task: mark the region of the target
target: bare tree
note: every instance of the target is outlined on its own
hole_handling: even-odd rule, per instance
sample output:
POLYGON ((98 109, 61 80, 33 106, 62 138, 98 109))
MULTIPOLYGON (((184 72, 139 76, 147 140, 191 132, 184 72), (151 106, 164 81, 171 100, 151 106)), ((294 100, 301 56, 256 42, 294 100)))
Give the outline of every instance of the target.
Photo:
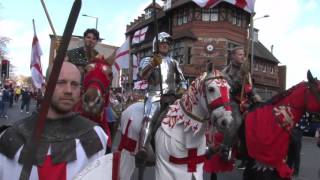
MULTIPOLYGON (((10 38, 2 36, 0 36, 0 58, 2 58, 2 60, 7 53, 7 44, 9 43, 10 39, 10 38)), ((2 5, 0 2, 0 10, 2 9, 2 5)))
POLYGON ((7 37, 0 36, 0 57, 4 57, 7 53, 7 44, 9 43, 10 39, 7 37))

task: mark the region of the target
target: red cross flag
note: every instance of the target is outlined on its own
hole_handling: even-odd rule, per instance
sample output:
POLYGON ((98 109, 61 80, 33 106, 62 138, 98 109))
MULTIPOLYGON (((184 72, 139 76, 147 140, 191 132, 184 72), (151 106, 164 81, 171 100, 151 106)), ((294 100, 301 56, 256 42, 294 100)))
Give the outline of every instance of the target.
POLYGON ((34 35, 32 43, 31 60, 30 68, 31 70, 31 74, 34 86, 37 88, 41 88, 43 83, 44 83, 44 77, 42 73, 42 69, 41 65, 40 56, 42 55, 42 51, 35 31, 34 30, 34 35))
POLYGON ((135 32, 132 40, 132 44, 136 44, 142 42, 145 38, 146 33, 148 29, 148 26, 147 26, 143 28, 138 30, 135 32))
POLYGON ((129 38, 126 39, 126 40, 116 52, 115 63, 118 64, 119 67, 118 68, 122 69, 127 68, 125 69, 129 68, 129 38))
POLYGON ((138 81, 134 83, 134 89, 141 90, 143 90, 147 88, 148 86, 148 82, 144 80, 140 80, 142 81, 138 81))
POLYGON ((253 13, 254 11, 254 6, 255 0, 193 0, 197 5, 203 8, 211 8, 215 6, 221 2, 227 2, 245 10, 246 11, 250 13, 253 13))

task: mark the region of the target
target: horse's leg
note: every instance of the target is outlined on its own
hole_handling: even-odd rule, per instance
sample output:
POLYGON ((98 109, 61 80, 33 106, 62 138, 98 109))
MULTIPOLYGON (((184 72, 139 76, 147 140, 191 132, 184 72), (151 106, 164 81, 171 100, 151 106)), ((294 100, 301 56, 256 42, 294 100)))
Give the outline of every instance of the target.
POLYGON ((250 157, 249 157, 246 145, 245 128, 245 122, 243 122, 239 129, 239 133, 238 131, 239 137, 239 148, 238 146, 239 152, 239 158, 241 161, 240 166, 239 164, 238 168, 245 168, 247 162, 249 161, 250 157))
POLYGON ((278 173, 275 169, 271 170, 272 169, 264 169, 266 170, 254 168, 255 162, 255 160, 253 159, 251 159, 247 162, 246 167, 243 173, 243 180, 282 180, 278 173))
POLYGON ((210 180, 217 180, 217 174, 215 173, 211 173, 210 178, 210 180))
POLYGON ((253 160, 249 160, 246 165, 246 167, 243 172, 243 180, 256 180, 257 173, 255 169, 253 169, 253 168, 255 161, 253 160))
POLYGON ((143 180, 144 178, 144 176, 145 166, 141 166, 139 167, 138 168, 138 180, 143 180))

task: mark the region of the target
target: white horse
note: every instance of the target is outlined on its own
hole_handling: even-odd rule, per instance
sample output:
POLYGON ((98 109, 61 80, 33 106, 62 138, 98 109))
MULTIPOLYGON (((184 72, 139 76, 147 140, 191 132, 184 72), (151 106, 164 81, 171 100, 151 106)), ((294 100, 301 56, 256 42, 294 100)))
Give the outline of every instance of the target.
MULTIPOLYGON (((193 176, 197 179, 202 179, 202 168, 203 164, 206 144, 204 135, 209 121, 213 121, 219 131, 226 132, 233 119, 231 113, 231 109, 229 105, 229 87, 226 81, 221 75, 219 71, 214 70, 203 74, 194 81, 182 98, 176 101, 169 109, 159 128, 156 133, 155 139, 156 157, 156 179, 189 179, 193 176)), ((120 172, 120 179, 130 179, 135 167, 135 160, 134 156, 137 151, 137 147, 143 116, 144 102, 139 102, 130 106, 122 113, 121 122, 122 136, 119 148, 122 152, 120 164, 120 169, 124 172, 120 172)))
MULTIPOLYGON (((170 180, 179 179, 190 180, 193 178, 201 180, 203 175, 202 169, 205 158, 206 143, 205 134, 209 121, 213 123, 220 132, 228 132, 233 120, 229 103, 229 86, 218 71, 211 69, 196 79, 192 83, 181 99, 177 100, 174 104, 170 106, 168 111, 156 133, 155 137, 156 167, 156 179, 170 180)), ((139 135, 142 123, 144 106, 144 102, 138 102, 131 105, 122 113, 121 120, 121 129, 122 135, 119 147, 121 154, 119 172, 113 168, 112 172, 120 173, 120 180, 130 180, 135 168, 135 159, 134 155, 136 154, 139 139, 139 135)), ((102 175, 105 170, 111 164, 107 162, 103 163, 103 159, 109 158, 102 158, 96 163, 86 168, 82 174, 80 179, 88 179, 84 174, 97 175, 88 177, 97 177, 94 179, 99 179, 98 174, 102 175), (96 173, 93 167, 96 167, 96 173)), ((105 174, 102 179, 110 179, 109 175, 105 174)))

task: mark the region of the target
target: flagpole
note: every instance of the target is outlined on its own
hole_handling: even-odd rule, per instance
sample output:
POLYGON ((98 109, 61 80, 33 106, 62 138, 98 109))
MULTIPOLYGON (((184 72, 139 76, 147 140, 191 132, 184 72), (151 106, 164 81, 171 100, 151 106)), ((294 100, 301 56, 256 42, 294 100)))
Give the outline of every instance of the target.
POLYGON ((55 37, 57 36, 53 25, 50 17, 45 4, 43 0, 40 0, 44 10, 47 18, 52 31, 55 37))
POLYGON ((128 37, 129 39, 129 49, 128 47, 129 53, 129 70, 128 74, 129 72, 128 79, 128 87, 132 94, 133 90, 133 57, 131 51, 131 47, 132 41, 130 37, 128 37))
POLYGON ((32 21, 34 34, 35 36, 36 34, 35 22, 33 18, 32 21))

